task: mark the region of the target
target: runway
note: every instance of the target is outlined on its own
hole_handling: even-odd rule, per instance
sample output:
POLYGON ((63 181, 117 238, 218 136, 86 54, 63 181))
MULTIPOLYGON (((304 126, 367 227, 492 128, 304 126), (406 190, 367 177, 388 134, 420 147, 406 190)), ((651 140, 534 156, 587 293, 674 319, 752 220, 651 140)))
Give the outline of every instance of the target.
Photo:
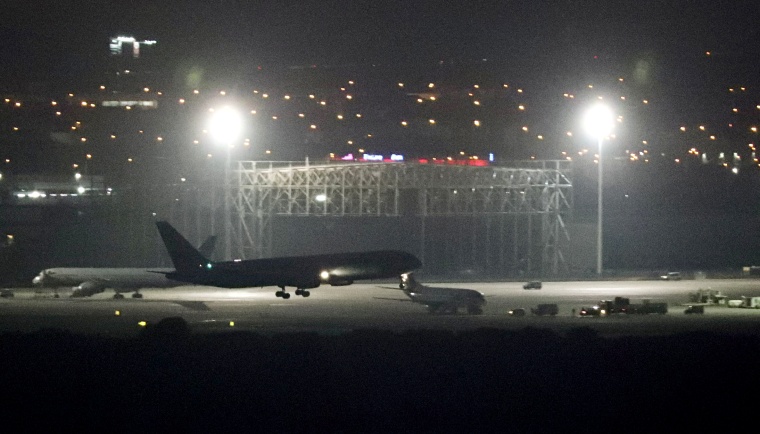
POLYGON ((463 308, 458 315, 432 315, 421 305, 409 302, 394 282, 372 282, 339 287, 324 286, 312 290, 309 298, 292 296, 289 300, 274 297, 274 288, 259 288, 232 290, 197 286, 141 290, 145 298, 114 300, 112 290, 87 298, 72 300, 64 290, 59 298, 53 298, 51 291, 37 292, 33 289, 16 289, 14 298, 0 299, 0 332, 28 332, 44 329, 60 329, 78 333, 112 336, 132 336, 168 317, 182 317, 194 332, 249 331, 267 334, 289 332, 314 332, 322 334, 336 334, 359 329, 380 329, 398 332, 422 329, 463 331, 481 328, 513 329, 536 328, 565 333, 581 328, 589 328, 604 336, 635 335, 660 335, 699 330, 760 335, 760 309, 729 308, 724 306, 707 306, 703 315, 687 315, 683 313, 689 293, 701 289, 719 290, 730 299, 738 299, 742 296, 760 296, 760 279, 704 279, 675 281, 595 281, 545 282, 541 290, 523 290, 521 282, 425 283, 432 286, 476 289, 484 293, 487 301, 482 315, 467 315, 463 308), (616 315, 604 318, 572 316, 572 311, 616 296, 629 297, 633 304, 647 298, 654 302, 668 302, 669 312, 665 315, 616 315), (528 310, 540 303, 557 303, 560 313, 553 317, 512 317, 506 312, 519 306, 528 310))

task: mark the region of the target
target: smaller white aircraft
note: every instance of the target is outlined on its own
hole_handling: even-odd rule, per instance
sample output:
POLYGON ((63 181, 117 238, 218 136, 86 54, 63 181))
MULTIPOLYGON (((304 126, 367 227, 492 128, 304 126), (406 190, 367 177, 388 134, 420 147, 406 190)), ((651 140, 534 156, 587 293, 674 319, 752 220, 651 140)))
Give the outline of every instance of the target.
POLYGON ((409 301, 427 306, 429 312, 435 314, 456 314, 460 308, 465 308, 469 314, 478 315, 483 313, 483 305, 486 305, 485 295, 478 291, 472 289, 456 288, 445 288, 425 286, 417 282, 410 273, 401 274, 401 282, 399 287, 409 299, 398 299, 375 297, 381 299, 401 301, 409 301))
MULTIPOLYGON (((52 288, 55 299, 59 297, 58 288, 72 288, 71 297, 88 297, 101 292, 108 288, 115 290, 114 299, 120 299, 124 298, 123 292, 133 292, 132 298, 142 298, 142 294, 138 291, 143 288, 170 288, 188 284, 167 278, 166 274, 176 271, 172 268, 93 268, 83 268, 59 267, 42 270, 33 280, 32 284, 36 287, 52 288)), ((211 236, 200 246, 199 250, 208 256, 212 255, 215 246, 216 236, 211 236)))

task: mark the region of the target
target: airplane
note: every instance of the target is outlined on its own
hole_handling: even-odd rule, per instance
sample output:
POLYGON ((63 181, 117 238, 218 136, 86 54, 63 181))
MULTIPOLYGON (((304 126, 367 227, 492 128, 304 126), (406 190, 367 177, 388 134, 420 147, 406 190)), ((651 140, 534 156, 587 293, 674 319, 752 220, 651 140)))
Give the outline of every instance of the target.
MULTIPOLYGON (((71 287, 73 291, 70 297, 88 297, 104 291, 107 287, 115 290, 114 299, 120 299, 124 298, 123 292, 133 292, 132 298, 142 298, 140 288, 170 288, 187 284, 166 278, 165 273, 172 273, 175 269, 167 268, 148 269, 144 268, 81 268, 59 267, 42 270, 32 281, 34 287, 54 288, 54 298, 59 298, 58 287, 71 287)), ((214 250, 217 236, 209 236, 199 248, 200 252, 210 256, 214 250)))
POLYGON ((195 248, 165 220, 156 223, 170 257, 175 267, 174 271, 165 273, 167 278, 188 283, 228 288, 241 288, 275 286, 280 288, 275 295, 284 299, 291 298, 285 287, 296 287, 295 294, 305 297, 310 297, 310 290, 324 284, 335 286, 351 285, 354 281, 397 277, 421 267, 421 261, 410 253, 394 250, 313 255, 213 262, 195 248))
POLYGON ((402 301, 409 301, 426 305, 429 312, 435 314, 439 313, 444 314, 456 314, 461 306, 465 308, 469 314, 478 315, 483 313, 483 307, 486 303, 484 294, 476 290, 460 288, 445 288, 425 286, 417 282, 409 272, 401 275, 400 289, 409 297, 409 300, 403 299, 375 298, 402 301))

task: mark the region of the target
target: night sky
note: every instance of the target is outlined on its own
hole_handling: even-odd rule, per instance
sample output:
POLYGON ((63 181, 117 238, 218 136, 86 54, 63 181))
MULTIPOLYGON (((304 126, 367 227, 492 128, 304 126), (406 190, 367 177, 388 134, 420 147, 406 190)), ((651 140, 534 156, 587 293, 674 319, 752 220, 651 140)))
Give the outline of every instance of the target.
MULTIPOLYGON (((653 173, 673 175, 673 155, 684 157, 692 141, 706 151, 742 152, 749 163, 747 144, 756 140, 749 128, 757 125, 760 100, 760 6, 753 0, 587 1, 494 1, 466 2, 337 0, 271 1, 216 0, 158 1, 33 0, 3 4, 0 32, 0 91, 7 94, 48 96, 72 91, 87 94, 106 81, 110 38, 120 34, 159 41, 153 51, 156 70, 178 83, 188 70, 204 71, 203 89, 249 89, 259 67, 268 73, 257 77, 259 87, 263 76, 283 81, 282 71, 318 66, 317 73, 345 75, 342 79, 358 79, 363 90, 390 89, 397 94, 395 79, 417 85, 439 80, 435 69, 442 64, 450 77, 440 83, 464 90, 478 83, 497 88, 509 82, 511 91, 525 86, 526 94, 513 102, 529 105, 527 117, 510 116, 514 124, 492 123, 497 134, 500 128, 515 127, 505 137, 465 135, 472 153, 512 140, 502 153, 514 158, 551 146, 537 147, 533 134, 544 133, 559 152, 574 115, 563 92, 577 94, 579 102, 593 93, 627 96, 627 117, 619 132, 619 146, 609 151, 621 155, 647 147, 669 161, 653 173), (360 81, 371 76, 352 71, 371 71, 391 83, 373 87, 360 81), (518 128, 531 123, 530 135, 518 128)), ((714 193, 705 201, 701 184, 679 178, 633 188, 628 181, 638 176, 609 178, 610 201, 622 215, 634 215, 615 198, 642 198, 637 204, 642 210, 662 209, 662 220, 670 224, 675 213, 690 215, 696 212, 755 212, 756 172, 745 171, 747 180, 737 189, 733 180, 722 183, 733 194, 714 193), (670 197, 687 197, 686 205, 673 206, 670 197), (690 199, 683 186, 692 186, 690 199)), ((381 94, 361 99, 377 112, 373 119, 401 121, 405 105, 396 114, 381 94)), ((326 150, 284 133, 269 140, 253 141, 277 149, 280 142, 292 142, 301 157, 304 147, 324 155, 326 150)), ((148 82, 153 87, 184 97, 189 88, 173 89, 164 83, 148 82)), ((403 136, 406 149, 379 149, 406 152, 420 136, 403 136)), ((179 135, 167 135, 164 146, 183 144, 179 135)), ((345 143, 345 136, 318 142, 333 149, 335 143, 345 143)), ((593 200, 585 204, 579 193, 576 208, 593 210, 593 200)), ((652 233, 644 246, 662 242, 663 237, 652 233)), ((271 123, 259 130, 276 135, 271 123)), ((581 194, 585 185, 580 175, 576 185, 581 194)), ((267 103, 274 112, 283 101, 267 103)), ((608 249, 613 252, 636 252, 630 249, 608 249)), ((747 239, 738 228, 735 239, 747 239)), ((587 181, 586 190, 592 191, 595 185, 587 181)), ((286 133, 296 131, 284 122, 286 133)), ((118 136, 128 141, 127 130, 118 136)), ((466 117, 467 109, 455 112, 466 117)))
POLYGON ((688 62, 708 50, 714 55, 732 59, 733 72, 748 79, 757 73, 750 63, 758 54, 760 8, 753 0, 719 1, 697 0, 651 1, 484 1, 480 2, 390 1, 234 1, 230 0, 157 2, 141 0, 103 1, 85 0, 53 2, 34 0, 4 4, 0 46, 4 60, 2 73, 15 78, 39 79, 55 71, 60 74, 82 73, 106 56, 108 37, 120 32, 142 38, 160 40, 165 60, 170 64, 189 59, 211 66, 246 68, 258 64, 412 63, 433 60, 493 59, 519 66, 526 74, 571 72, 590 58, 605 60, 605 68, 630 69, 643 62, 660 75, 679 67, 681 79, 691 79, 688 62))

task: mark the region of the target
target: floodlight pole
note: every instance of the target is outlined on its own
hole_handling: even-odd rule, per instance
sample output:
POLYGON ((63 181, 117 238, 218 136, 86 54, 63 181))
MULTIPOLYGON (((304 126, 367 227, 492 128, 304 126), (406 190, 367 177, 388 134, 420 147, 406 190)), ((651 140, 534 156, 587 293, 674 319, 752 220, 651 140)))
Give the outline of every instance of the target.
POLYGON ((228 261, 232 260, 231 255, 231 227, 230 223, 231 215, 230 209, 231 203, 230 199, 231 193, 230 168, 231 161, 230 150, 230 145, 227 144, 225 165, 224 172, 224 243, 225 247, 224 254, 224 260, 228 261))
POLYGON ((597 232, 597 275, 601 278, 603 269, 602 264, 602 238, 603 216, 603 185, 602 146, 603 138, 600 134, 598 138, 598 210, 597 214, 598 219, 597 232))

